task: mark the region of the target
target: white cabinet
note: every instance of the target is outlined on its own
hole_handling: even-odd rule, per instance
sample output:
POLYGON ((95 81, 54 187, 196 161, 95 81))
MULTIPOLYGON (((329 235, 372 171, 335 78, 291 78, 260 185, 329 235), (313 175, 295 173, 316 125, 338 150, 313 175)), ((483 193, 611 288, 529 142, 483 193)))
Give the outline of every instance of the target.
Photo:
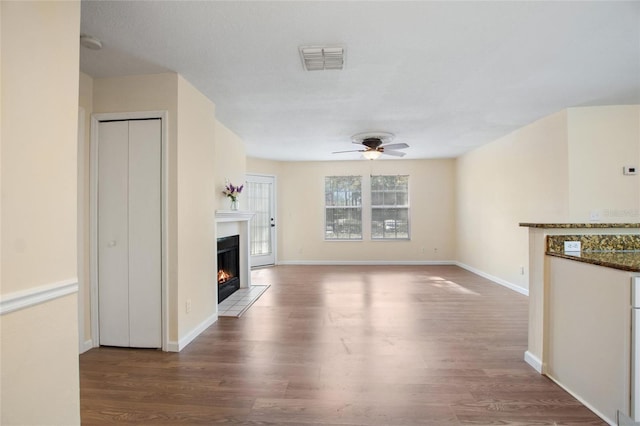
POLYGON ((632 401, 631 414, 634 421, 640 423, 640 277, 633 277, 632 286, 632 343, 633 347, 631 357, 632 355, 632 401))
POLYGON ((609 423, 616 424, 617 410, 629 416, 631 393, 631 273, 615 269, 548 256, 549 285, 547 306, 548 312, 545 333, 546 360, 545 373, 609 423))

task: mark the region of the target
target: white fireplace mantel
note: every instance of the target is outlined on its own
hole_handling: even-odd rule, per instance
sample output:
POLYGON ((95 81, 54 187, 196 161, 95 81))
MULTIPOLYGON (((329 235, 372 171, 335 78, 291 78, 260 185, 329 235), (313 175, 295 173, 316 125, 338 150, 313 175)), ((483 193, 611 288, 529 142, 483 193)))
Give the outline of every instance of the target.
POLYGON ((250 250, 250 229, 249 222, 256 212, 241 210, 234 211, 230 210, 215 210, 216 238, 238 234, 240 242, 239 258, 240 274, 240 288, 246 288, 251 287, 250 250))
POLYGON ((215 218, 216 222, 228 222, 245 221, 249 221, 255 214, 255 212, 239 210, 216 210, 215 214, 215 218))

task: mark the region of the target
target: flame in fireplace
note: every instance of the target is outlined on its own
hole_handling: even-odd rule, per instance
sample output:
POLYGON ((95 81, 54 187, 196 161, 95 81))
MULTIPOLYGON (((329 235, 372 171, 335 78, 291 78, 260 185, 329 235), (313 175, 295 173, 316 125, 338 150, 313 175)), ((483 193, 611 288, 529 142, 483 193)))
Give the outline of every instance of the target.
POLYGON ((227 281, 231 278, 232 278, 230 274, 229 274, 223 270, 219 270, 218 273, 218 283, 221 284, 227 281))

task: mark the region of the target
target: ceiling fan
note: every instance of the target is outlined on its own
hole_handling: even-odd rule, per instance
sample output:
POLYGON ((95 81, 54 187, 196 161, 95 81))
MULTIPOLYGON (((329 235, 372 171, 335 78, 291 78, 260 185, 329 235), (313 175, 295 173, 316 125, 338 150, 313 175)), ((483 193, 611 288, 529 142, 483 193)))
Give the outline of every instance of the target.
POLYGON ((396 150, 408 148, 410 146, 405 143, 390 143, 394 136, 393 134, 384 132, 369 132, 367 133, 360 133, 352 136, 352 142, 356 144, 363 145, 364 149, 340 151, 334 152, 332 153, 335 154, 353 152, 361 152, 364 158, 372 160, 378 158, 383 154, 399 157, 403 157, 407 153, 396 150))

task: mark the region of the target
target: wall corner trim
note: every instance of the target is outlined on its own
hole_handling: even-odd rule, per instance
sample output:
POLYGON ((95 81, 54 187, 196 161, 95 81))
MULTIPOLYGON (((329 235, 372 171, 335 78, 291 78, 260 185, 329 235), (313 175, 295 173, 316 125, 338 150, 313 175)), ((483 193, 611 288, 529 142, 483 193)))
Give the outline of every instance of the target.
POLYGON ((28 308, 35 305, 43 303, 68 295, 78 292, 78 279, 75 277, 69 279, 40 286, 0 296, 0 315, 4 315, 15 311, 28 308))

